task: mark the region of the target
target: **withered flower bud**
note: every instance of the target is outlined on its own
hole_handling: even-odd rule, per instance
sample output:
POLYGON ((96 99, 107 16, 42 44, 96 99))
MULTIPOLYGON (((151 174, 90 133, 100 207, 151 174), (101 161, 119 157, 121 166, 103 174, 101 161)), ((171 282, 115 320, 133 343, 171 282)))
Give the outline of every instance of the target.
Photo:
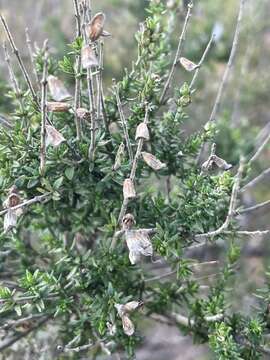
POLYGON ((122 321, 123 330, 126 335, 131 336, 134 334, 135 328, 133 323, 130 319, 128 315, 135 310, 136 310, 143 305, 143 303, 138 301, 132 301, 125 304, 115 304, 115 308, 117 309, 118 314, 122 321))
POLYGON ((50 145, 54 146, 52 147, 56 147, 59 146, 63 141, 64 143, 65 139, 60 132, 53 127, 53 126, 47 124, 45 125, 46 133, 46 147, 50 145))
POLYGON ((123 185, 123 191, 124 199, 131 199, 136 197, 136 193, 133 181, 130 179, 125 179, 123 185))
POLYGON ((147 125, 143 122, 141 123, 137 126, 135 139, 137 140, 141 138, 147 141, 150 139, 149 131, 147 125))
POLYGON ((93 67, 99 66, 99 63, 94 51, 89 45, 84 45, 86 46, 83 46, 81 52, 82 66, 85 70, 86 69, 93 67))
POLYGON ((78 108, 76 111, 77 116, 81 119, 84 120, 89 121, 90 119, 90 113, 87 109, 83 108, 78 108))
POLYGON ((147 232, 142 230, 130 230, 125 232, 125 234, 127 246, 129 250, 129 258, 132 265, 136 264, 140 261, 141 257, 141 255, 148 256, 153 256, 153 247, 147 232))
POLYGON ((95 41, 102 35, 103 35, 103 31, 105 20, 106 19, 105 14, 101 13, 97 13, 92 19, 90 23, 86 26, 86 34, 90 40, 94 42, 95 41))
POLYGON ((8 196, 6 200, 4 201, 3 206, 6 208, 8 208, 16 206, 21 202, 20 196, 18 194, 18 190, 16 186, 14 185, 9 189, 8 194, 8 196))
POLYGON ((153 169, 154 170, 160 170, 167 166, 159 160, 153 155, 147 152, 141 152, 143 159, 147 165, 153 169))
POLYGON ((68 112, 70 108, 70 104, 62 102, 47 102, 47 108, 49 112, 68 112))
POLYGON ((52 75, 49 75, 48 78, 48 84, 50 93, 53 99, 60 102, 69 98, 71 98, 71 96, 61 80, 56 77, 52 75))
POLYGON ((184 57, 181 57, 179 60, 181 65, 185 68, 184 69, 190 72, 191 72, 198 68, 198 65, 194 63, 188 59, 184 57))
POLYGON ((122 220, 122 229, 125 230, 130 230, 136 222, 135 223, 135 219, 133 215, 129 213, 125 215, 122 220))

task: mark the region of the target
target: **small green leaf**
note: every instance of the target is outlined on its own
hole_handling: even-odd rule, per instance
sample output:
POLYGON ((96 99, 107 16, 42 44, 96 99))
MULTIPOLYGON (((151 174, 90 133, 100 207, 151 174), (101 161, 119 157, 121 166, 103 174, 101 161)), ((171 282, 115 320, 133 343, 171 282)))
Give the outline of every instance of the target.
POLYGON ((75 171, 74 167, 70 167, 66 169, 65 172, 65 176, 66 176, 68 180, 72 180, 74 175, 74 171, 75 171))

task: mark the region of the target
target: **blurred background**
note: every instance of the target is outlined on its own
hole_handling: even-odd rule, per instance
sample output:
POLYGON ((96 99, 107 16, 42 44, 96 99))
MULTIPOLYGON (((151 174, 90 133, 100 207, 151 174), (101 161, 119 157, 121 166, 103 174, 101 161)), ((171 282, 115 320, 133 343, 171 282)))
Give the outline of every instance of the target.
MULTIPOLYGON (((253 146, 258 146, 270 130, 270 113, 269 109, 270 97, 270 0, 255 1, 246 0, 238 50, 227 88, 223 96, 219 121, 220 131, 217 137, 217 153, 222 156, 229 162, 236 164, 239 156, 239 146, 247 155, 253 146)), ((239 0, 195 0, 193 12, 182 55, 195 62, 199 60, 212 32, 216 32, 216 40, 200 72, 197 88, 192 104, 188 109, 190 120, 186 132, 200 130, 208 119, 214 102, 216 93, 230 53, 239 6, 239 0)), ((72 0, 0 0, 1 13, 5 16, 26 65, 30 66, 24 28, 28 27, 30 37, 34 44, 41 47, 44 39, 49 38, 51 50, 56 59, 61 59, 75 35, 75 25, 72 0)), ((145 11, 148 0, 92 0, 93 12, 103 11, 107 17, 106 29, 113 36, 105 40, 105 84, 109 87, 113 77, 120 79, 126 66, 130 70, 132 60, 136 59, 137 48, 134 35, 139 25, 147 15, 145 11)), ((191 338, 181 336, 179 331, 162 324, 145 323, 141 325, 145 329, 146 335, 143 345, 136 356, 138 360, 156 359, 187 360, 201 360, 212 359, 206 346, 193 346, 191 338)), ((264 273, 269 263, 269 235, 264 238, 246 239, 242 241, 243 249, 243 259, 239 267, 239 276, 237 280, 241 286, 236 286, 235 297, 238 301, 232 301, 232 307, 247 313, 257 304, 253 292, 265 282, 264 273)), ((255 188, 243 193, 243 203, 248 206, 270 199, 269 178, 266 178, 255 188)), ((269 215, 270 207, 240 220, 247 230, 270 229, 269 215)), ((178 0, 168 0, 168 6, 175 8, 176 24, 172 29, 172 45, 175 49, 185 15, 184 8, 186 1, 178 0)), ((7 90, 5 83, 7 72, 3 51, 0 55, 0 112, 6 111, 8 99, 3 96, 7 90)), ((270 146, 263 153, 250 175, 251 179, 270 166, 270 146)), ((180 85, 191 76, 178 66, 175 77, 175 83, 180 85)), ((21 359, 24 344, 20 343, 12 350, 8 358, 13 359, 21 359)), ((0 28, 0 41, 4 41, 4 33, 0 28)), ((41 336, 54 336, 46 333, 41 336)), ((206 280, 205 285, 213 280, 206 280)))

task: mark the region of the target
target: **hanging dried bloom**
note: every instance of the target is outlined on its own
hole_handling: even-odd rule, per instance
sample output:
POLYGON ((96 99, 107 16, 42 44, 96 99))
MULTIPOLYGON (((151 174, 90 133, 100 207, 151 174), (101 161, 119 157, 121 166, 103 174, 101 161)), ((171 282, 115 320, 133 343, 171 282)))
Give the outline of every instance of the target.
POLYGON ((70 104, 62 102, 47 102, 47 108, 49 112, 68 112, 70 108, 70 104))
POLYGON ((123 185, 123 191, 124 199, 131 199, 136 197, 136 193, 133 181, 130 179, 125 179, 123 185))
POLYGON ((188 59, 184 57, 181 57, 179 60, 181 65, 185 68, 184 69, 190 72, 191 72, 198 68, 198 65, 194 63, 188 59))
POLYGON ((132 265, 136 264, 140 261, 141 257, 141 255, 146 256, 153 256, 153 248, 148 234, 147 231, 141 230, 127 230, 125 233, 125 237, 128 249, 129 249, 129 258, 132 265))
POLYGON ((143 122, 141 123, 137 126, 135 139, 137 140, 141 138, 147 141, 150 139, 149 131, 147 125, 143 122))
POLYGON ((4 201, 3 206, 8 209, 4 217, 4 232, 6 233, 16 226, 17 222, 17 218, 22 214, 22 209, 12 209, 12 207, 14 207, 20 204, 21 203, 21 199, 18 193, 18 189, 14 184, 9 190, 7 199, 4 201))
POLYGON ((147 165, 151 167, 154 170, 160 170, 167 166, 159 160, 153 155, 147 152, 141 152, 143 159, 147 165))
POLYGON ((97 13, 92 19, 90 23, 86 26, 85 31, 86 29, 86 34, 89 39, 94 42, 95 41, 103 34, 103 30, 105 22, 105 18, 106 20, 105 14, 101 13, 97 13))
POLYGON ((119 147, 116 154, 115 161, 114 165, 113 165, 112 169, 115 171, 121 166, 123 158, 124 158, 125 152, 125 148, 124 143, 121 143, 119 146, 119 147))
POLYGON ((90 114, 90 112, 85 108, 78 108, 77 110, 76 108, 76 113, 79 118, 83 120, 89 121, 91 117, 90 114))
POLYGON ((87 69, 93 67, 99 66, 99 63, 94 51, 89 45, 86 45, 82 47, 81 54, 82 67, 85 69, 87 69))
POLYGON ((64 143, 65 139, 60 132, 53 127, 53 126, 47 124, 45 125, 46 133, 46 147, 50 145, 54 146, 52 147, 56 147, 59 146, 63 141, 64 143))
POLYGON ((132 225, 136 224, 135 219, 133 215, 128 213, 128 214, 125 215, 122 220, 122 229, 125 230, 129 230, 134 226, 132 225))
POLYGON ((213 161, 216 165, 218 167, 222 169, 223 170, 228 170, 232 168, 232 164, 227 163, 225 160, 215 155, 213 157, 213 161))
POLYGON ((107 322, 106 325, 108 329, 110 336, 114 336, 116 333, 116 325, 109 322, 107 322))
POLYGON ((135 328, 133 323, 130 319, 128 315, 135 310, 136 310, 144 304, 141 302, 136 301, 132 301, 125 304, 115 304, 115 308, 117 309, 118 314, 122 321, 123 330, 126 335, 131 336, 134 334, 135 328))
POLYGON ((53 99, 60 102, 69 98, 71 98, 71 96, 61 80, 56 77, 52 75, 49 75, 48 78, 48 84, 50 93, 53 99))
POLYGON ((9 190, 7 199, 4 201, 3 206, 6 208, 8 208, 16 206, 21 202, 21 199, 18 193, 18 190, 16 186, 14 184, 9 190))
POLYGON ((4 217, 4 233, 6 233, 11 230, 11 229, 16 227, 17 221, 17 214, 16 210, 8 209, 8 210, 4 217))

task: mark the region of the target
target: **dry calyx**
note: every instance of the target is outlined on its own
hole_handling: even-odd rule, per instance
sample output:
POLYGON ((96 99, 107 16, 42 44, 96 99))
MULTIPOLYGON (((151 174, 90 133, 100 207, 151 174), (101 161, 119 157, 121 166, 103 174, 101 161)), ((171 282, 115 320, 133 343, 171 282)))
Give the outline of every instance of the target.
POLYGON ((155 233, 155 229, 133 229, 135 222, 134 216, 131 214, 127 214, 123 217, 122 224, 122 230, 120 231, 120 235, 124 235, 127 246, 129 250, 129 258, 132 265, 136 264, 141 260, 141 255, 146 256, 153 256, 153 247, 149 236, 155 233))
POLYGON ((4 233, 8 232, 12 229, 16 227, 18 218, 22 213, 22 208, 14 209, 13 208, 21 203, 21 199, 18 193, 18 189, 14 184, 9 190, 7 199, 5 200, 3 204, 4 208, 8 209, 4 217, 4 233))
POLYGON ((214 170, 216 168, 226 171, 232 168, 233 165, 228 163, 223 159, 214 154, 212 154, 209 158, 209 159, 205 161, 202 165, 202 171, 206 172, 210 170, 214 170))
POLYGON ((115 308, 117 309, 118 314, 122 321, 123 330, 126 335, 131 336, 134 334, 135 328, 133 323, 130 319, 130 314, 134 311, 142 307, 143 303, 142 301, 132 301, 125 304, 115 304, 115 308))

